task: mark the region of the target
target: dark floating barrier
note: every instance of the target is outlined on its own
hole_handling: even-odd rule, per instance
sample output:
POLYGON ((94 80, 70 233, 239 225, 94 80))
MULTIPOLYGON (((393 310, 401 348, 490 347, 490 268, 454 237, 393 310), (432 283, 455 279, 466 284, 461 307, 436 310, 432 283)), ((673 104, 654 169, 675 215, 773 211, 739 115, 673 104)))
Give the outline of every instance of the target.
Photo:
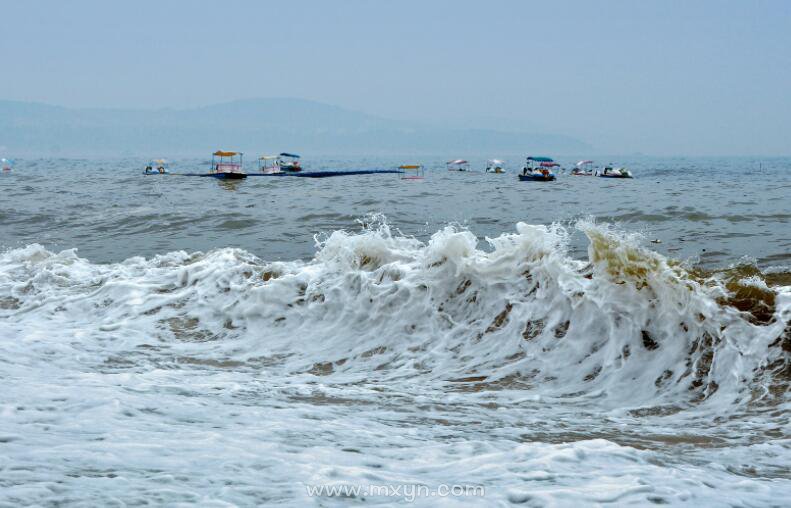
POLYGON ((243 179, 250 175, 242 173, 170 173, 170 175, 179 176, 185 176, 206 177, 220 179, 243 179))
MULTIPOLYGON (((289 177, 312 178, 322 178, 340 176, 369 175, 372 174, 400 174, 404 172, 400 170, 351 170, 349 171, 328 171, 298 172, 262 173, 247 173, 246 177, 289 177)), ((204 177, 225 178, 224 174, 220 173, 170 173, 171 175, 204 177)))
POLYGON ((397 170, 352 170, 348 171, 324 171, 304 172, 304 171, 296 173, 289 172, 273 173, 257 173, 248 174, 248 176, 286 176, 308 178, 321 178, 339 176, 370 175, 371 174, 398 174, 403 173, 403 171, 397 170))

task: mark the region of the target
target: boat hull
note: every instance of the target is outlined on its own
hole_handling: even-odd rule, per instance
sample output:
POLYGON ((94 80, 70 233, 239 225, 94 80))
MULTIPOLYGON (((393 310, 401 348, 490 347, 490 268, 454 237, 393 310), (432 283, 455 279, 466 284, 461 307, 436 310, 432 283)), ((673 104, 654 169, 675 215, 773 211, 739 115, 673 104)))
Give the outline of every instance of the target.
POLYGON ((629 179, 634 178, 630 175, 605 175, 601 174, 603 175, 598 175, 599 177, 606 178, 614 178, 625 179, 629 179))
POLYGON ((549 175, 523 175, 518 175, 519 181, 533 181, 540 182, 553 181, 555 180, 555 176, 551 174, 549 175))
POLYGON ((247 178, 247 175, 243 173, 225 172, 221 172, 217 173, 213 173, 208 175, 220 179, 234 179, 234 180, 247 178))

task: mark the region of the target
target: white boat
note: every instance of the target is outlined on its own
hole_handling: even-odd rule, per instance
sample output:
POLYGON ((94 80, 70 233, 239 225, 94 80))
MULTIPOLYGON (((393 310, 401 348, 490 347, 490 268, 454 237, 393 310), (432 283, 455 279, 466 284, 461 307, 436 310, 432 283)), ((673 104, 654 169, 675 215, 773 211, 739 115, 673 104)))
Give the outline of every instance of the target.
POLYGON ((470 169, 468 160, 458 159, 456 160, 448 161, 446 164, 448 171, 458 171, 462 172, 471 170, 470 169))
POLYGON ((582 160, 577 162, 574 169, 569 173, 573 176, 594 176, 595 174, 593 167, 594 161, 590 160, 582 160))
POLYGON ((504 168, 505 163, 503 160, 495 159, 491 159, 486 162, 485 173, 491 173, 502 174, 506 172, 504 168))
POLYGON ((599 177, 612 178, 633 178, 631 171, 624 167, 612 167, 612 165, 608 165, 600 172, 598 174, 599 177))
POLYGON ((208 176, 227 179, 242 179, 248 177, 243 171, 243 164, 242 160, 243 154, 239 152, 218 150, 212 154, 211 168, 208 176))
POLYGON ((420 180, 424 179, 424 169, 422 165, 418 164, 408 164, 397 167, 402 173, 401 179, 406 180, 420 180))
POLYGON ((262 155, 258 160, 258 167, 260 172, 264 174, 275 174, 283 172, 280 167, 280 157, 275 155, 262 155))

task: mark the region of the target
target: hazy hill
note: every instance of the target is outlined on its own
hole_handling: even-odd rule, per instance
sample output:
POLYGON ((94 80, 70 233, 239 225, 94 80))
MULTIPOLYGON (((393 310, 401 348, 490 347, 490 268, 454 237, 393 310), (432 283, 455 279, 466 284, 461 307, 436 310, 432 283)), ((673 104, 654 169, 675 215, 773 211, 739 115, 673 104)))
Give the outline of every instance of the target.
POLYGON ((557 154, 590 152, 590 147, 577 139, 561 135, 497 131, 489 129, 454 129, 391 120, 308 100, 273 98, 244 100, 190 109, 135 110, 131 109, 75 109, 36 103, 0 101, 0 146, 12 156, 102 156, 164 154, 169 156, 204 155, 218 148, 236 149, 250 153, 288 151, 317 154, 382 155, 440 153, 472 155, 482 154, 542 152, 557 154))

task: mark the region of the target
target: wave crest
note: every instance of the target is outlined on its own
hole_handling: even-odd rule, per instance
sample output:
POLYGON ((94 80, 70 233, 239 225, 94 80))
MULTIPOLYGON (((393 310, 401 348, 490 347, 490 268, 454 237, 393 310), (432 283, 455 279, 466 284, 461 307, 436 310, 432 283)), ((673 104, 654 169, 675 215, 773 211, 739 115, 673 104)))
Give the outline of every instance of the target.
POLYGON ((341 383, 392 378, 444 382, 449 390, 516 391, 550 399, 606 402, 613 407, 676 410, 695 403, 721 409, 737 404, 783 402, 788 389, 791 297, 788 287, 769 287, 758 272, 732 278, 690 270, 642 246, 640 237, 585 220, 575 226, 590 238, 587 260, 572 259, 567 250, 569 231, 560 225, 545 226, 517 223, 515 232, 488 239, 484 249, 472 233, 458 226, 446 226, 424 243, 393 230, 382 217, 370 219, 360 233, 336 231, 318 240, 314 260, 267 263, 239 249, 221 249, 205 253, 174 252, 147 259, 136 257, 117 264, 97 265, 78 257, 74 249, 55 254, 36 245, 4 252, 0 272, 0 309, 4 331, 24 340, 5 346, 22 359, 39 350, 92 351, 108 362, 108 369, 144 368, 182 359, 184 363, 267 370, 323 378, 341 383), (760 320, 746 303, 764 305, 760 320))

